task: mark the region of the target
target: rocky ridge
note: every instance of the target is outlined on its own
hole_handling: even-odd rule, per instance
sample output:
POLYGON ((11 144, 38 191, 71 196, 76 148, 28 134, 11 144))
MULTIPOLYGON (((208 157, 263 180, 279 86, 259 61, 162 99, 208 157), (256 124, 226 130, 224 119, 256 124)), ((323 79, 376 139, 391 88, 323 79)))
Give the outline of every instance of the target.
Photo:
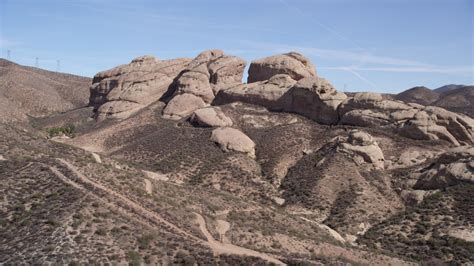
POLYGON ((128 65, 120 66, 111 70, 99 73, 95 76, 91 90, 90 104, 96 107, 97 117, 125 118, 154 102, 168 95, 170 100, 163 111, 163 118, 177 120, 188 117, 196 110, 211 105, 219 105, 235 102, 242 102, 259 105, 274 111, 293 112, 307 117, 321 124, 334 125, 339 124, 366 127, 376 126, 390 129, 412 139, 442 139, 459 146, 473 143, 474 133, 474 120, 466 116, 447 111, 441 108, 384 99, 379 93, 357 93, 352 97, 348 97, 343 93, 338 91, 326 80, 317 76, 313 66, 307 58, 295 52, 263 58, 252 62, 249 69, 248 84, 241 84, 245 61, 237 57, 226 55, 220 50, 204 51, 192 60, 187 59, 161 60, 146 56, 135 59, 128 65))

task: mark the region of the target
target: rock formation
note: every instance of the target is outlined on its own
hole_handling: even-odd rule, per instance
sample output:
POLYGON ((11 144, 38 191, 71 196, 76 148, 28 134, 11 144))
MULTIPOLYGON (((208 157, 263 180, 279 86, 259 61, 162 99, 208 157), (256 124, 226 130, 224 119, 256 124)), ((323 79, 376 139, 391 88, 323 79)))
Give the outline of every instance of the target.
POLYGON ((207 106, 203 99, 193 94, 189 93, 185 93, 176 96, 171 100, 163 111, 163 117, 167 119, 175 120, 179 120, 189 115, 195 110, 207 106))
POLYGON ((339 105, 347 96, 343 93, 337 91, 329 82, 324 79, 316 77, 312 77, 304 78, 296 82, 289 76, 285 74, 277 74, 266 81, 262 81, 248 84, 244 84, 221 91, 218 95, 215 102, 219 104, 237 101, 260 105, 274 111, 283 111, 297 113, 323 124, 336 124, 339 120, 337 109, 339 105))
POLYGON ((197 125, 207 127, 228 127, 234 125, 231 119, 223 113, 220 107, 205 107, 207 108, 202 108, 195 111, 192 115, 190 119, 191 122, 197 125))
POLYGON ((97 73, 94 77, 90 91, 90 96, 89 105, 94 106, 98 118, 103 119, 107 117, 114 118, 126 118, 155 101, 159 100, 168 90, 172 84, 174 79, 186 66, 191 60, 183 58, 170 60, 159 60, 151 56, 142 56, 131 61, 131 63, 126 65, 122 65, 109 70, 97 73))
POLYGON ((345 94, 336 90, 328 81, 322 78, 314 77, 308 77, 300 80, 291 88, 288 94, 291 100, 291 105, 284 109, 285 111, 297 113, 307 117, 321 124, 336 124, 339 120, 337 109, 340 103, 348 97, 345 94))
POLYGON ((438 159, 435 164, 422 172, 417 182, 414 186, 415 189, 419 189, 428 190, 446 188, 446 187, 456 185, 463 182, 474 183, 474 147, 470 146, 460 146, 452 149, 442 154, 438 159))
POLYGON ((394 129, 409 138, 431 140, 442 139, 450 142, 456 145, 468 144, 472 144, 474 137, 474 120, 466 116, 448 111, 438 107, 434 107, 430 106, 426 107, 418 104, 406 104, 401 102, 389 100, 384 100, 380 94, 376 93, 357 93, 352 97, 347 99, 339 106, 340 124, 351 125, 365 127, 385 127, 394 129))
MULTIPOLYGON (((188 94, 200 98, 206 105, 210 104, 219 90, 241 83, 244 67, 245 69, 245 61, 237 57, 233 56, 224 55, 223 51, 219 50, 211 50, 209 51, 204 51, 191 61, 188 66, 177 80, 175 95, 184 95, 188 94)), ((205 105, 196 104, 188 108, 182 106, 185 104, 184 98, 175 96, 169 103, 163 112, 164 117, 176 120, 183 118, 189 115, 195 110, 205 105)), ((199 102, 195 99, 193 103, 199 102)), ((189 95, 186 99, 192 98, 189 95)))
POLYGON ((289 75, 292 79, 297 80, 301 79, 305 77, 312 77, 316 76, 316 72, 314 67, 309 60, 302 55, 298 53, 294 52, 272 56, 253 61, 249 68, 248 83, 260 81, 264 81, 269 79, 273 76, 277 74, 285 74, 289 75))
POLYGON ((384 169, 384 156, 382 151, 376 142, 370 134, 360 131, 354 131, 350 132, 347 142, 340 143, 338 150, 345 153, 351 155, 356 163, 359 164, 363 162, 370 163, 373 165, 375 169, 384 169))
MULTIPOLYGON (((166 98, 167 104, 163 111, 163 118, 178 120, 187 117, 198 109, 211 105, 219 105, 234 102, 241 102, 259 105, 270 110, 297 113, 322 124, 333 125, 339 124, 366 127, 382 127, 399 133, 408 138, 424 140, 444 140, 459 146, 473 143, 474 135, 474 120, 466 116, 448 111, 441 108, 384 99, 379 93, 357 93, 352 97, 348 97, 343 93, 338 91, 326 80, 317 76, 313 65, 303 56, 294 52, 277 55, 253 61, 250 66, 248 84, 241 84, 245 61, 237 57, 226 55, 220 49, 201 52, 195 59, 158 60, 148 55, 134 59, 130 64, 120 66, 110 70, 98 73, 94 78, 91 90, 90 105, 94 106, 98 118, 110 117, 117 118, 126 118, 150 104, 160 99, 166 98)), ((219 121, 215 126, 230 126, 228 122, 219 121)))
POLYGON ((245 153, 249 155, 250 157, 255 158, 255 143, 246 135, 239 130, 234 128, 228 127, 221 127, 213 130, 211 137, 211 140, 215 142, 220 146, 223 151, 228 151, 232 150, 245 153))
POLYGON ((179 97, 173 97, 163 113, 166 118, 179 119, 190 114, 196 109, 204 106, 201 101, 208 105, 214 98, 214 91, 240 83, 245 65, 245 61, 237 57, 225 55, 219 50, 204 51, 192 60, 183 58, 168 60, 159 60, 151 56, 144 56, 134 59, 130 64, 122 65, 95 75, 91 89, 89 105, 94 106, 96 115, 99 119, 110 118, 126 118, 152 103, 160 99, 168 93, 174 96, 189 94, 199 98, 198 100, 191 96, 179 97), (190 108, 181 106, 188 103, 192 103, 194 107, 190 108))

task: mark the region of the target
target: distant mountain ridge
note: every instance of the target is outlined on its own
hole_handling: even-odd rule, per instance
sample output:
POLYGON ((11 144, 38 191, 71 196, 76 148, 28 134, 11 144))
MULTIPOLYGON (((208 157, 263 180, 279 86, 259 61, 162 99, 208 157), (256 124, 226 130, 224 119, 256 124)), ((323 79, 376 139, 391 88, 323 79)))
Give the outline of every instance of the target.
POLYGON ((451 85, 446 85, 433 90, 422 86, 419 86, 411 88, 395 95, 390 95, 387 97, 406 102, 411 102, 426 105, 438 106, 454 112, 462 113, 469 116, 474 117, 474 86, 470 85, 461 85, 449 84, 451 85))
POLYGON ((450 85, 445 85, 436 89, 432 90, 438 93, 443 93, 454 90, 467 86, 465 85, 449 84, 450 85))

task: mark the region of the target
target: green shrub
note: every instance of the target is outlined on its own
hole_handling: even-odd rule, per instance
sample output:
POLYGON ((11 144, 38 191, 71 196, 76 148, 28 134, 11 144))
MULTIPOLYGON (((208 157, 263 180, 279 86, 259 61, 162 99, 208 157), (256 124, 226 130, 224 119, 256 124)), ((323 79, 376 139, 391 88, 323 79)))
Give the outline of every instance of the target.
POLYGON ((65 135, 73 138, 75 130, 75 126, 72 124, 68 124, 61 127, 54 127, 46 129, 47 133, 48 133, 49 137, 59 136, 60 135, 65 135))

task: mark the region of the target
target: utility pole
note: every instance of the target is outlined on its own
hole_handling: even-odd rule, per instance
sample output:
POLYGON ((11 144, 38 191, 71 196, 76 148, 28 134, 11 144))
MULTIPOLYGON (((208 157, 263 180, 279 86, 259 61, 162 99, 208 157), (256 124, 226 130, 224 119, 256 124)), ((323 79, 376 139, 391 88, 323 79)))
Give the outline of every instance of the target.
POLYGON ((35 59, 35 67, 38 68, 39 66, 39 59, 37 56, 35 59))
POLYGON ((57 60, 57 72, 61 71, 60 70, 60 60, 57 60))

